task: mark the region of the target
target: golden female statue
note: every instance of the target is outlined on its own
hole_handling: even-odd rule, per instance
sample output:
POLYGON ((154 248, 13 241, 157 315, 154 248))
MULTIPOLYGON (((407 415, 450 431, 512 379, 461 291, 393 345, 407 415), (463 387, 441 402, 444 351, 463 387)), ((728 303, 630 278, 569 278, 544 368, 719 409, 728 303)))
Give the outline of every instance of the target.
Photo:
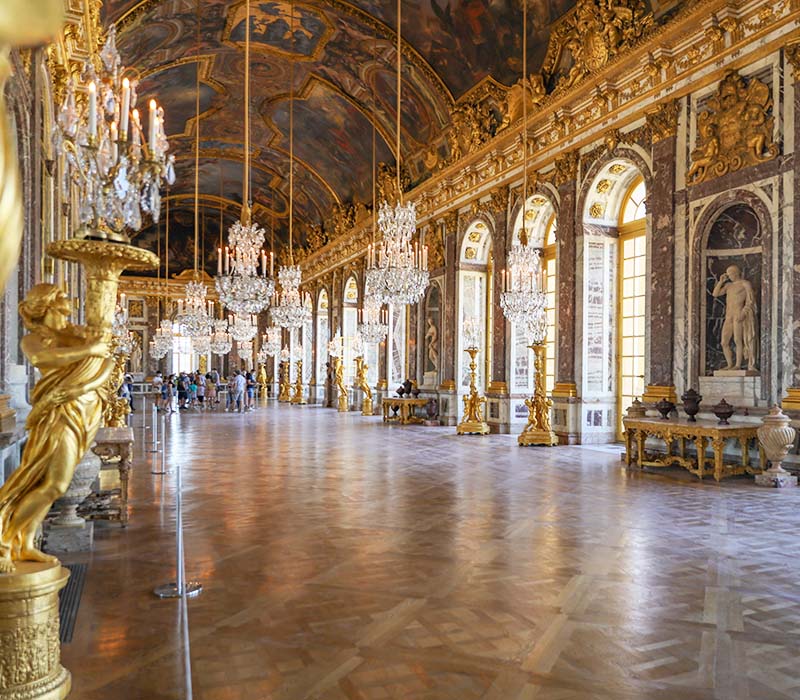
POLYGON ((20 466, 0 489, 0 573, 15 571, 14 561, 52 562, 57 560, 34 547, 35 533, 55 500, 65 493, 72 479, 76 465, 89 448, 99 428, 103 412, 102 388, 108 379, 115 361, 110 357, 109 337, 91 332, 88 328, 69 324, 67 319, 71 311, 71 301, 63 291, 51 284, 40 284, 33 287, 19 306, 19 312, 28 333, 21 341, 21 347, 26 357, 42 374, 31 395, 33 408, 27 420, 28 441, 20 466))

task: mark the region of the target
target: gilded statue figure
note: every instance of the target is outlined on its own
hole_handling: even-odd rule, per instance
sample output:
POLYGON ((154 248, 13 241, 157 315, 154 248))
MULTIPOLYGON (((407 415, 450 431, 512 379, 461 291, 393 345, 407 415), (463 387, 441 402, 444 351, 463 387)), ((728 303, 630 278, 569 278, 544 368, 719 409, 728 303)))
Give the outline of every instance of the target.
POLYGON ((727 365, 724 370, 740 370, 746 362, 748 371, 756 371, 758 358, 757 309, 755 294, 751 282, 744 278, 740 267, 734 264, 729 266, 716 283, 712 293, 714 298, 726 297, 725 317, 721 333, 721 344, 727 365), (735 347, 735 360, 731 344, 732 340, 735 347))
POLYGON ((372 392, 367 379, 367 374, 369 367, 362 356, 355 358, 356 366, 356 377, 357 385, 362 391, 366 399, 372 399, 372 392))
POLYGON ((37 530, 55 500, 65 493, 72 479, 76 465, 89 448, 100 426, 103 410, 102 388, 109 378, 114 362, 110 355, 109 336, 93 333, 88 327, 71 325, 68 321, 72 306, 69 297, 54 284, 38 284, 32 288, 19 306, 19 312, 28 334, 21 340, 21 349, 30 362, 39 370, 41 377, 32 392, 33 408, 27 419, 28 440, 20 466, 0 489, 0 574, 15 571, 15 561, 53 562, 57 559, 40 551, 33 544, 37 530))
POLYGON ((341 360, 337 358, 335 373, 335 380, 338 390, 340 396, 347 396, 347 390, 344 383, 344 364, 341 360))
POLYGON ((510 127, 523 117, 523 100, 526 95, 528 101, 527 108, 529 115, 542 103, 547 93, 542 74, 531 74, 527 80, 522 78, 509 88, 506 97, 506 104, 504 117, 498 129, 498 132, 510 127))

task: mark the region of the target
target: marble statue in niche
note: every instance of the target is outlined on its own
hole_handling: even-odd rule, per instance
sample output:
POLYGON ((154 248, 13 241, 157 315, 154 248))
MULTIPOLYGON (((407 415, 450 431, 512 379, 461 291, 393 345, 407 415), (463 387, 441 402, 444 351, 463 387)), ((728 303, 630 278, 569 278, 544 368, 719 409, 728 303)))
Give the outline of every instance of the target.
POLYGON ((441 353, 440 345, 441 335, 441 293, 438 285, 434 283, 430 287, 426 298, 425 311, 424 346, 423 369, 425 386, 434 386, 439 384, 440 357, 441 353))
POLYGON ((721 333, 721 345, 727 364, 724 370, 741 370, 745 361, 749 371, 755 371, 758 358, 757 348, 758 342, 756 322, 757 318, 757 304, 751 283, 742 277, 742 272, 738 265, 732 264, 720 277, 712 293, 715 298, 726 297, 725 318, 721 333), (735 350, 735 360, 731 344, 735 350))
POLYGON ((759 368, 760 306, 759 302, 762 283, 762 234, 757 216, 750 206, 743 204, 734 204, 720 213, 712 225, 704 252, 706 285, 704 330, 705 334, 705 371, 707 375, 730 372, 757 375, 759 368))
POLYGON ((439 365, 438 340, 438 330, 432 317, 428 316, 426 320, 427 326, 425 337, 426 341, 426 371, 438 371, 439 365))

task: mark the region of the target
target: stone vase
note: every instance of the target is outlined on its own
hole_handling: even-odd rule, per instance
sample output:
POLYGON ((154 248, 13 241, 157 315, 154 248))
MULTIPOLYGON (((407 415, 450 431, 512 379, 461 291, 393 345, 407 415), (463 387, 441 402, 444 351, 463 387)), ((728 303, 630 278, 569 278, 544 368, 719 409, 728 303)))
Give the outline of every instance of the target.
POLYGON ((64 527, 83 527, 86 523, 85 519, 77 515, 77 509, 90 493, 92 485, 98 477, 102 466, 101 459, 90 448, 76 467, 74 476, 66 493, 53 504, 58 513, 57 517, 52 521, 52 525, 64 527))
POLYGON ((762 421, 762 425, 757 429, 758 440, 767 458, 771 463, 771 468, 756 476, 756 484, 762 486, 777 487, 775 488, 797 486, 797 477, 791 475, 781 467, 781 463, 792 446, 796 435, 795 429, 791 426, 789 417, 784 414, 779 406, 773 406, 768 414, 762 421))
POLYGON ((681 400, 683 403, 683 408, 688 417, 688 422, 696 422, 696 415, 700 409, 700 403, 703 397, 694 389, 689 389, 681 396, 681 400))

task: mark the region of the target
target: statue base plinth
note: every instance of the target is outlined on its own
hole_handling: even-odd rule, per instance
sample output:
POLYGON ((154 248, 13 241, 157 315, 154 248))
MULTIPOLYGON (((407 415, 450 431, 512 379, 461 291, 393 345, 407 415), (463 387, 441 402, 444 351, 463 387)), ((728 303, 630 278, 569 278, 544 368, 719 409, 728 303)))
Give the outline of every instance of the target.
POLYGON ((554 446, 558 444, 558 439, 553 431, 531 429, 525 431, 518 436, 518 444, 521 446, 554 446))
POLYGON ((772 468, 754 476, 756 486, 775 488, 793 488, 798 486, 798 478, 781 468, 777 469, 772 468))
POLYGON ((307 400, 306 400, 304 395, 300 394, 299 396, 295 396, 291 399, 290 403, 294 405, 307 405, 307 400))
POLYGON ((458 424, 457 429, 457 435, 464 435, 477 434, 484 435, 489 433, 489 425, 485 422, 469 421, 465 421, 458 424))
POLYGON ((760 376, 760 371, 747 369, 723 369, 719 370, 715 370, 712 376, 719 377, 756 377, 760 376))
POLYGON ((71 674, 60 664, 58 593, 66 584, 70 573, 58 563, 16 562, 16 572, 0 575, 0 671, 0 700, 61 700, 67 697, 71 689, 71 674))
POLYGON ((368 397, 364 397, 362 404, 362 408, 361 412, 362 416, 373 416, 374 414, 373 403, 372 399, 368 397))
POLYGON ((339 394, 338 399, 338 412, 349 412, 348 398, 346 394, 339 394))

